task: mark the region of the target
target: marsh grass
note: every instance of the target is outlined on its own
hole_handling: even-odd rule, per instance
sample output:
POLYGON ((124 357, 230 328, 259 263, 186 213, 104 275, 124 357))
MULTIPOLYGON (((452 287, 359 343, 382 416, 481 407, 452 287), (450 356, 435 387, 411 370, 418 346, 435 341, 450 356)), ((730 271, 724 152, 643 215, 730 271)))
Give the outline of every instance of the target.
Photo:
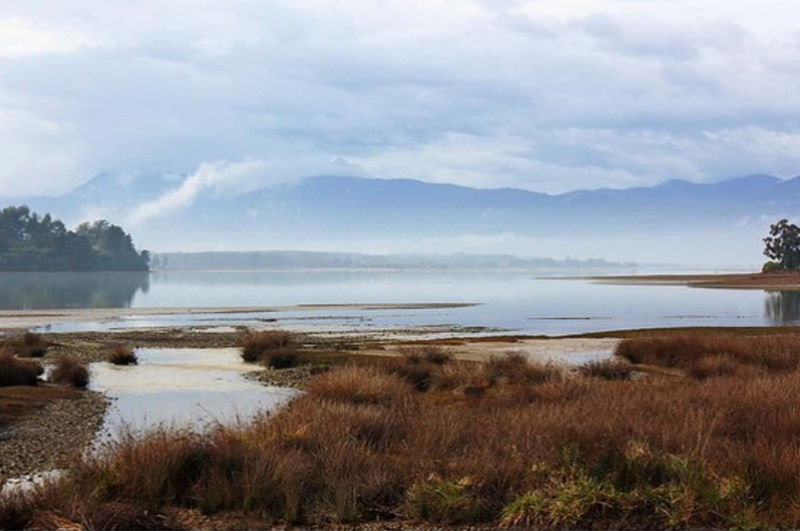
MULTIPOLYGON (((27 527, 45 510, 77 523, 83 516, 73 506, 78 499, 87 515, 110 504, 140 508, 140 514, 162 514, 166 507, 184 507, 212 515, 235 510, 259 517, 265 524, 328 526, 380 520, 411 520, 416 525, 477 525, 550 528, 710 528, 798 527, 800 520, 800 446, 794 441, 800 430, 800 371, 794 368, 758 370, 747 375, 737 372, 704 379, 652 377, 636 380, 563 374, 553 368, 532 365, 516 354, 482 363, 447 361, 431 372, 429 389, 421 390, 393 365, 344 367, 316 376, 305 393, 274 416, 257 418, 247 425, 216 428, 203 435, 164 429, 146 435, 125 437, 105 452, 77 460, 65 477, 50 487, 56 494, 33 499, 13 512, 0 504, 0 527, 23 523, 27 527)), ((400 362, 419 366, 423 360, 400 362)))
POLYGON ((66 356, 59 358, 48 376, 49 382, 80 388, 85 388, 89 382, 89 371, 87 366, 74 357, 66 356))
POLYGON ((241 356, 244 361, 251 363, 259 362, 267 366, 277 369, 289 368, 297 365, 302 361, 299 352, 299 347, 292 333, 275 329, 274 331, 263 331, 247 333, 241 344, 241 356))
POLYGON ((601 360, 589 362, 578 367, 579 372, 585 377, 605 379, 606 380, 629 380, 634 372, 631 364, 611 359, 609 360, 601 360))
POLYGON ((38 384, 39 378, 44 371, 42 367, 38 362, 20 359, 14 354, 12 350, 6 347, 0 347, 0 387, 23 385, 26 386, 34 386, 38 384))
POLYGON ((115 365, 127 366, 128 365, 138 365, 138 359, 133 348, 125 344, 119 344, 112 348, 107 357, 107 360, 111 363, 115 365))
POLYGON ((3 347, 7 348, 19 357, 37 358, 42 357, 47 353, 48 347, 48 343, 38 334, 30 332, 26 332, 22 336, 7 340, 3 343, 3 347))
POLYGON ((777 372, 797 369, 800 365, 800 334, 786 334, 767 336, 744 336, 733 333, 703 333, 695 332, 651 337, 625 339, 617 347, 615 354, 635 364, 649 364, 682 369, 692 376, 701 379, 717 376, 724 376, 739 372, 746 374, 757 372, 777 372))

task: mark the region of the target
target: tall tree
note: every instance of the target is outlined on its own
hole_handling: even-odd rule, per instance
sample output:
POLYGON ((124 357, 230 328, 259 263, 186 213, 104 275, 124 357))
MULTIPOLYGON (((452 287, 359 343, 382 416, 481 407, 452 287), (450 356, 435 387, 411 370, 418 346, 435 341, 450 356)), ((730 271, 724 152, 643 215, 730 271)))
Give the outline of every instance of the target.
POLYGON ((769 236, 764 238, 765 248, 764 254, 771 259, 777 261, 781 269, 786 270, 796 270, 800 268, 800 228, 796 225, 789 223, 787 219, 783 219, 770 226, 769 236))

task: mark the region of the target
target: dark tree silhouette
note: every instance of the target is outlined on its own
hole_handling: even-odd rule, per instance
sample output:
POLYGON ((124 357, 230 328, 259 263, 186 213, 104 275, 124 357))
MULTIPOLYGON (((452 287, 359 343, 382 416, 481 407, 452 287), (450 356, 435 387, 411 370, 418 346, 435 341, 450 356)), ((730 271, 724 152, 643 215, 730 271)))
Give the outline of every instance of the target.
POLYGON ((800 228, 796 225, 789 223, 787 219, 783 219, 770 226, 770 235, 763 240, 765 244, 765 249, 764 254, 771 259, 777 262, 780 269, 785 270, 797 270, 800 266, 800 228))
POLYGON ((0 210, 0 271, 48 271, 147 270, 149 258, 147 251, 136 251, 130 236, 119 227, 104 221, 82 224, 75 232, 67 230, 61 221, 52 219, 49 213, 41 218, 35 213, 31 213, 27 206, 11 207, 0 210))

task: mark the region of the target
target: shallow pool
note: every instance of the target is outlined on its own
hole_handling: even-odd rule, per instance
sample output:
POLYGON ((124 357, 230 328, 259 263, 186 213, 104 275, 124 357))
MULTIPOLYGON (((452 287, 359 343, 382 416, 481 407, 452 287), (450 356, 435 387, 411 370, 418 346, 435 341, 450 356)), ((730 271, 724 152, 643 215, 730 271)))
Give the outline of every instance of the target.
POLYGON ((112 401, 107 413, 101 439, 114 438, 126 430, 145 430, 161 425, 202 430, 216 423, 227 424, 248 420, 257 412, 275 410, 299 392, 291 389, 265 386, 247 375, 260 367, 242 362, 237 349, 136 349, 140 364, 133 366, 116 366, 107 362, 91 363, 91 389, 105 393, 112 401))

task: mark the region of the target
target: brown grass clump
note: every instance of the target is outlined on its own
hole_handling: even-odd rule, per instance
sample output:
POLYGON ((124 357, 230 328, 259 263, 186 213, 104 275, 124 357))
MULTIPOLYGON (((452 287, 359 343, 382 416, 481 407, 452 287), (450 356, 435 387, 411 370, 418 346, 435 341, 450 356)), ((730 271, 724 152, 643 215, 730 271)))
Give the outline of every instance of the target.
POLYGON ((674 335, 626 339, 617 346, 616 354, 635 364, 641 363, 658 365, 683 369, 692 376, 702 378, 731 374, 735 372, 744 371, 750 373, 754 371, 785 371, 794 370, 800 367, 800 334, 788 334, 769 336, 744 336, 730 333, 714 334, 686 333, 674 335))
POLYGON ((46 354, 48 347, 46 342, 42 339, 40 335, 30 332, 26 332, 23 336, 21 342, 22 349, 19 354, 28 357, 41 357, 46 354))
POLYGON ((498 383, 533 384, 562 379, 563 371, 554 365, 530 363, 524 353, 510 351, 499 357, 493 355, 485 364, 485 375, 490 384, 498 383))
POLYGON ((300 363, 299 348, 294 337, 290 332, 282 331, 261 331, 247 334, 243 340, 241 347, 242 351, 241 355, 243 360, 250 363, 260 362, 267 366, 277 369, 293 367, 300 363))
POLYGON ((89 371, 86 365, 75 358, 67 356, 59 358, 59 359, 50 373, 48 378, 51 382, 64 385, 68 385, 78 388, 83 388, 87 386, 89 382, 89 371))
POLYGON ((20 337, 5 341, 3 345, 19 357, 43 357, 46 353, 48 349, 48 343, 44 341, 40 335, 31 332, 27 332, 20 337))
POLYGON ((436 365, 443 365, 451 361, 453 358, 452 354, 443 349, 440 345, 425 344, 423 345, 408 345, 400 348, 400 353, 403 358, 412 363, 427 362, 436 365))
POLYGON ((368 367, 360 368, 351 366, 339 370, 331 371, 312 380, 307 386, 307 390, 310 395, 318 399, 343 403, 384 405, 397 401, 401 401, 408 396, 411 390, 408 384, 396 376, 377 369, 368 367))
POLYGON ((138 359, 133 348, 128 345, 123 344, 119 344, 110 351, 107 358, 109 362, 115 365, 134 365, 138 364, 138 359))
POLYGON ((38 385, 39 377, 44 371, 42 367, 39 363, 32 361, 18 359, 11 350, 5 347, 0 347, 0 387, 21 385, 30 386, 38 385))
POLYGON ((607 380, 630 380, 633 370, 630 364, 621 362, 617 360, 610 359, 606 360, 594 361, 581 365, 578 369, 583 376, 593 378, 599 378, 607 380))

